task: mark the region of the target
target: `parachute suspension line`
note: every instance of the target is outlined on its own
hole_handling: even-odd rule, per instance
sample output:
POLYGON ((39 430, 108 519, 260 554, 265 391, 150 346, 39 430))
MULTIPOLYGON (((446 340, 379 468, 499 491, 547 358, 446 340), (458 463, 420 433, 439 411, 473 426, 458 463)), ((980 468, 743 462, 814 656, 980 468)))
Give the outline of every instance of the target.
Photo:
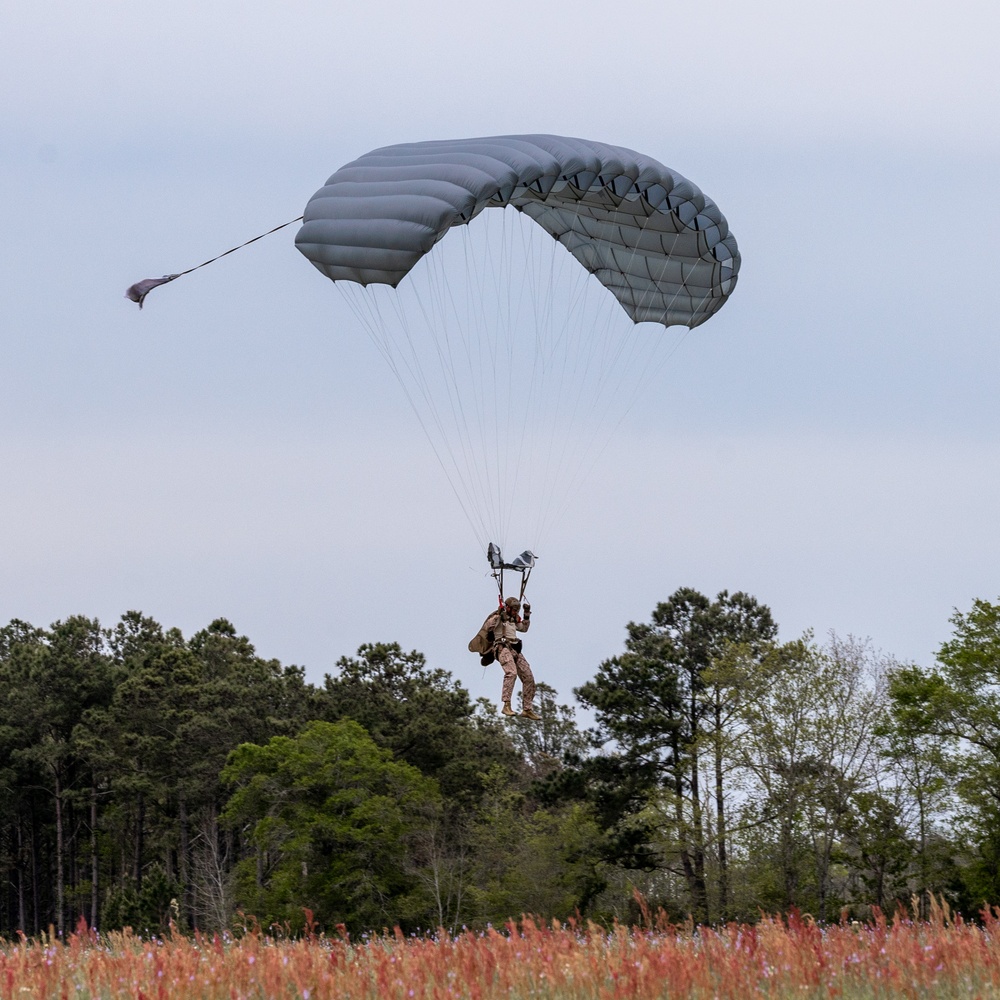
MULTIPOLYGON (((465 320, 458 316, 457 340, 464 343, 469 366, 470 408, 476 418, 480 458, 477 463, 483 487, 480 492, 486 510, 490 510, 494 525, 501 535, 505 534, 501 489, 504 478, 498 438, 500 423, 499 407, 504 396, 498 383, 497 340, 495 325, 491 325, 487 311, 488 278, 493 277, 495 286, 499 265, 495 265, 489 275, 483 266, 478 267, 470 242, 469 227, 464 225, 461 229, 462 253, 467 289, 476 289, 476 295, 467 297, 465 320), (487 417, 487 408, 493 409, 493 420, 487 417), (473 359, 473 344, 476 350, 473 359)), ((487 253, 492 254, 492 241, 487 241, 487 253)), ((492 213, 487 213, 481 222, 488 223, 492 213)), ((452 286, 441 277, 450 292, 452 286)), ((492 294, 497 296, 499 289, 493 287, 492 294)))
MULTIPOLYGON (((596 339, 594 346, 602 348, 602 357, 597 367, 598 379, 591 404, 600 409, 594 436, 597 440, 593 449, 581 450, 579 459, 568 473, 569 487, 559 503, 546 513, 546 517, 562 517, 578 488, 585 482, 640 394, 642 386, 653 380, 679 345, 680 340, 666 356, 651 364, 660 348, 661 337, 645 337, 640 333, 639 324, 633 324, 628 335, 622 338, 613 338, 609 335, 614 322, 609 317, 604 325, 605 337, 596 339), (622 412, 621 401, 626 376, 637 363, 637 351, 642 363, 638 377, 632 386, 622 412), (616 404, 619 411, 618 419, 608 426, 611 407, 616 404)), ((642 234, 653 213, 647 212, 623 270, 629 271, 637 256, 642 234)), ((587 360, 588 369, 593 357, 592 353, 587 360)), ((679 234, 674 234, 675 245, 679 234)))
MULTIPOLYGON (((435 449, 456 494, 462 494, 463 506, 470 522, 485 520, 485 508, 475 502, 477 496, 493 496, 493 489, 477 490, 473 486, 489 469, 489 465, 475 459, 475 453, 484 451, 473 446, 468 409, 462 405, 462 380, 450 328, 451 319, 455 319, 460 329, 468 327, 455 304, 451 286, 444 278, 446 267, 437 263, 441 257, 432 252, 421 263, 419 281, 417 269, 398 291, 399 295, 412 290, 425 324, 430 328, 429 350, 437 353, 439 367, 446 376, 439 399, 448 398, 452 411, 452 423, 458 428, 459 436, 447 432, 443 411, 430 388, 426 366, 406 318, 408 312, 391 294, 388 299, 395 313, 396 325, 403 335, 394 346, 389 325, 377 307, 370 323, 370 333, 398 379, 407 389, 407 396, 426 434, 434 441, 428 422, 432 425, 446 447, 447 456, 435 449), (426 418, 421 411, 421 403, 426 410, 426 418)), ((509 439, 503 420, 509 417, 511 403, 503 413, 500 405, 513 395, 496 378, 498 365, 491 363, 488 376, 497 386, 495 393, 473 393, 473 401, 487 395, 495 413, 494 427, 500 427, 502 436, 509 439)), ((484 335, 474 337, 477 345, 500 343, 493 330, 484 335)), ((456 338, 465 349, 465 363, 469 367, 472 336, 456 338)), ((482 407, 473 406, 473 416, 479 416, 480 439, 486 441, 482 407)), ((480 363, 480 372, 469 369, 473 379, 480 380, 484 373, 480 363)), ((484 452, 496 454, 498 443, 494 440, 484 452)), ((482 540, 488 537, 487 530, 477 531, 473 522, 473 529, 482 540)), ((513 345, 507 344, 504 353, 507 358, 513 355, 513 345)), ((504 469, 498 466, 497 477, 503 479, 504 469)), ((480 302, 479 317, 485 313, 484 304, 480 302)), ((504 521, 504 511, 499 509, 499 518, 504 521)), ((375 295, 374 302, 379 303, 382 297, 375 295)), ((363 301, 372 300, 370 292, 363 301)))
MULTIPOLYGON (((459 339, 463 321, 454 302, 440 255, 428 254, 426 271, 420 274, 426 277, 426 288, 416 282, 412 289, 421 311, 440 370, 444 375, 442 389, 449 402, 452 416, 451 426, 456 428, 455 445, 461 455, 461 463, 455 460, 455 474, 461 484, 465 485, 466 495, 475 512, 480 528, 478 536, 485 539, 489 532, 489 514, 481 498, 485 496, 483 481, 488 472, 476 458, 482 451, 471 438, 469 425, 463 404, 462 380, 456 373, 449 332, 453 317, 457 320, 459 339), (446 299, 451 299, 451 308, 447 308, 446 299), (426 292, 428 301, 423 298, 422 292, 426 292)), ((450 436, 442 424, 442 433, 446 439, 450 436)), ((415 356, 420 356, 414 347, 415 356)))
MULTIPOLYGON (((614 400, 602 400, 603 388, 608 381, 602 372, 609 361, 609 346, 618 342, 612 333, 618 313, 618 305, 603 287, 596 288, 597 279, 578 266, 570 272, 576 279, 570 305, 560 325, 553 318, 550 297, 540 297, 545 307, 537 316, 538 326, 551 331, 553 355, 563 358, 557 381, 560 413, 557 421, 550 422, 546 463, 558 470, 555 476, 557 482, 565 479, 570 487, 561 498, 551 493, 538 510, 538 534, 543 535, 556 511, 567 507, 575 490, 577 473, 593 444, 589 442, 579 448, 575 462, 571 450, 557 447, 556 424, 562 421, 573 428, 585 411, 590 419, 602 404, 610 404, 614 400), (572 351, 557 349, 571 337, 570 327, 581 324, 591 332, 582 338, 577 332, 572 351), (562 471, 568 468, 573 471, 567 480, 562 471), (588 300, 593 298, 598 295, 592 309, 588 300)), ((550 275, 556 275, 557 265, 562 271, 567 263, 578 264, 564 248, 556 251, 554 247, 549 262, 550 275)), ((610 362, 614 366, 613 353, 610 362)))
MULTIPOLYGON (((528 259, 527 247, 531 248, 530 265, 526 271, 524 284, 531 289, 535 362, 532 374, 550 388, 546 400, 552 411, 548 420, 541 419, 542 401, 538 400, 538 413, 525 418, 526 432, 530 423, 537 428, 540 464, 543 468, 554 469, 558 466, 554 454, 558 429, 566 398, 566 381, 570 363, 569 353, 563 350, 560 365, 556 363, 560 356, 560 348, 567 335, 567 322, 558 323, 553 313, 551 290, 555 287, 557 262, 565 251, 556 247, 554 241, 548 244, 548 262, 544 288, 542 284, 542 268, 536 265, 534 250, 538 240, 531 241, 531 234, 522 227, 521 234, 522 243, 527 248, 521 259, 528 259)), ((534 541, 540 545, 545 529, 546 511, 551 502, 555 487, 559 482, 558 472, 542 480, 552 483, 552 489, 533 492, 531 508, 535 511, 534 522, 534 541)), ((570 313, 578 291, 574 289, 570 302, 570 313)))
POLYGON ((535 302, 533 285, 527 280, 516 280, 515 259, 521 261, 527 277, 534 275, 535 263, 531 247, 525 247, 524 237, 525 225, 516 212, 504 209, 501 215, 504 253, 503 268, 514 279, 504 282, 507 300, 506 339, 507 398, 506 431, 504 445, 504 467, 507 478, 505 523, 510 523, 518 494, 524 488, 531 489, 538 477, 537 470, 524 469, 530 416, 535 396, 535 378, 538 355, 537 348, 529 353, 523 337, 518 338, 515 326, 523 314, 523 302, 535 302), (525 383, 515 384, 514 378, 516 362, 531 360, 531 371, 525 383), (527 483, 522 486, 522 472, 527 472, 527 483), (515 286, 517 291, 516 303, 511 299, 515 286), (527 356, 519 359, 515 355, 520 351, 527 356), (518 235, 520 239, 519 249, 514 251, 518 235))
MULTIPOLYGON (((519 236, 519 259, 523 262, 524 274, 518 284, 522 297, 527 293, 527 301, 531 304, 533 349, 530 353, 531 367, 520 403, 515 482, 508 501, 513 506, 516 491, 521 488, 521 477, 524 456, 532 454, 533 442, 529 440, 532 425, 542 427, 542 421, 535 419, 536 412, 541 411, 540 385, 544 383, 544 369, 546 365, 543 335, 546 326, 539 322, 539 304, 543 299, 547 304, 550 296, 541 296, 536 280, 540 270, 540 262, 536 260, 535 243, 528 236, 528 227, 519 219, 513 218, 512 237, 519 236)), ((540 469, 530 464, 526 471, 524 488, 530 500, 539 492, 538 486, 543 480, 540 469)), ((530 540, 533 545, 538 543, 538 525, 536 520, 530 540)), ((555 257, 550 251, 550 263, 555 257)), ((535 505, 529 502, 528 510, 535 505)))
MULTIPOLYGON (((485 339, 491 346, 490 375, 493 391, 489 404, 492 414, 492 454, 496 463, 495 472, 496 478, 494 495, 496 523, 499 537, 505 540, 511 524, 512 506, 516 489, 516 476, 511 466, 518 456, 512 454, 512 410, 515 403, 515 364, 519 359, 516 344, 516 311, 512 294, 513 255, 507 222, 509 214, 505 208, 497 215, 490 213, 486 215, 484 264, 484 282, 489 282, 494 307, 491 313, 484 301, 485 339)), ((475 251, 470 234, 466 243, 470 250, 475 251)))
MULTIPOLYGON (((492 392, 482 392, 478 411, 492 427, 492 440, 483 435, 485 450, 495 471, 495 482, 488 495, 496 502, 495 518, 499 536, 505 536, 515 507, 536 511, 540 505, 532 499, 541 486, 550 485, 538 461, 529 458, 540 451, 539 441, 555 437, 544 434, 549 422, 539 419, 543 403, 550 406, 558 391, 542 395, 543 369, 551 367, 542 343, 543 324, 537 319, 539 301, 551 311, 552 294, 538 295, 537 282, 541 269, 537 253, 540 231, 513 209, 487 212, 479 223, 479 244, 484 247, 478 254, 470 227, 462 227, 468 284, 474 284, 471 274, 478 274, 485 292, 488 288, 494 308, 483 297, 475 314, 485 321, 474 337, 483 364, 481 384, 494 387, 492 392), (529 311, 535 320, 525 327, 529 311)), ((554 257, 550 245, 548 251, 550 268, 554 257)))
MULTIPOLYGON (((537 465, 530 460, 536 443, 530 439, 533 425, 540 431, 543 425, 535 416, 541 405, 538 394, 540 360, 544 360, 539 349, 539 333, 537 320, 529 325, 524 303, 535 306, 531 314, 538 314, 535 281, 537 266, 534 242, 526 237, 530 224, 514 209, 505 209, 497 216, 500 223, 503 273, 497 277, 503 290, 505 315, 501 332, 506 374, 503 455, 503 472, 505 479, 503 521, 505 526, 511 522, 515 503, 528 511, 536 506, 532 499, 545 479, 537 465), (520 373, 520 380, 515 383, 515 371, 520 373)), ((527 540, 536 545, 537 535, 527 540)))
MULTIPOLYGON (((388 332, 389 326, 382 314, 378 297, 379 288, 360 287, 353 282, 336 282, 350 306, 401 386, 413 412, 474 534, 484 538, 489 530, 467 488, 464 494, 459 488, 461 481, 452 472, 457 463, 447 435, 439 434, 450 463, 445 460, 417 402, 410 385, 399 366, 401 360, 421 390, 420 394, 428 408, 433 422, 441 430, 442 425, 424 379, 419 377, 419 366, 414 367, 392 350, 392 342, 388 332)), ((398 322, 405 328, 406 320, 392 297, 388 297, 395 307, 398 322)), ((407 338, 411 346, 413 338, 407 338)))
MULTIPOLYGON (((649 333, 650 324, 630 323, 606 287, 528 216, 511 208, 485 211, 475 226, 461 225, 432 248, 386 300, 361 291, 359 300, 373 304, 367 330, 398 380, 473 531, 483 544, 493 536, 506 543, 516 509, 529 518, 532 533, 521 541, 537 547, 555 519, 562 517, 602 456, 645 386, 655 379, 684 338, 665 344, 663 332, 649 333), (567 447, 567 435, 579 438, 576 448, 567 447), (446 262, 461 254, 457 271, 446 262), (394 324, 382 311, 387 302, 394 324), (407 310, 404 298, 418 307, 407 310)), ((617 265, 628 271, 638 256, 641 236, 653 215, 629 221, 640 230, 616 256, 617 265)), ((640 306, 650 291, 636 297, 640 306)))
MULTIPOLYGON (((448 372, 447 386, 457 400, 461 431, 467 450, 466 461, 470 476, 480 483, 478 495, 486 498, 487 507, 481 510, 481 520, 486 524, 489 500, 494 490, 489 463, 482 457, 489 453, 485 447, 487 434, 483 411, 474 392, 463 404, 462 381, 467 366, 469 384, 475 383, 480 376, 471 358, 471 338, 462 332, 470 329, 469 295, 464 308, 460 309, 452 287, 439 265, 436 275, 438 288, 448 301, 448 312, 455 320, 454 336, 450 335, 448 325, 444 324, 442 332, 447 349, 446 367, 448 372), (457 359, 453 344, 459 348, 457 359), (462 359, 464 353, 464 365, 458 366, 462 359)), ((463 227, 463 256, 466 261, 467 279, 471 285, 475 276, 467 267, 468 252, 465 245, 466 227, 463 227)), ((481 293, 474 297, 481 301, 481 293)), ((481 343, 481 337, 475 340, 481 343)))
MULTIPOLYGON (((519 499, 524 509, 536 512, 532 542, 537 544, 540 526, 537 514, 543 511, 557 481, 545 471, 553 463, 539 460, 547 443, 550 451, 555 438, 555 421, 543 418, 543 407, 558 411, 566 360, 559 381, 553 382, 549 348, 553 340, 554 324, 547 321, 551 313, 552 285, 547 284, 548 295, 539 285, 539 277, 545 273, 538 252, 543 237, 533 224, 514 211, 504 211, 505 238, 509 235, 508 266, 511 277, 507 287, 518 290, 517 308, 510 310, 526 328, 521 341, 531 340, 531 348, 523 342, 531 367, 522 383, 511 387, 510 432, 506 450, 514 449, 514 463, 507 495, 509 508, 519 499), (529 316, 521 304, 526 301, 530 305, 529 316), (521 262, 521 270, 514 268, 515 259, 521 262)), ((550 275, 557 251, 549 242, 547 250, 550 275)))
MULTIPOLYGON (((564 247, 556 248, 551 241, 547 269, 550 288, 566 265, 571 265, 573 296, 560 324, 553 319, 553 296, 541 294, 537 286, 545 273, 537 264, 533 250, 520 255, 526 263, 524 287, 534 288, 536 351, 534 373, 541 367, 551 368, 553 357, 562 361, 546 381, 550 388, 546 400, 556 411, 555 419, 535 421, 529 405, 524 408, 526 426, 534 421, 544 438, 545 466, 554 471, 551 481, 568 484, 559 496, 554 490, 528 506, 537 513, 535 541, 544 535, 553 519, 563 515, 581 484, 586 480, 645 385, 655 379, 671 355, 678 349, 680 340, 663 357, 663 335, 651 336, 648 326, 629 324, 628 333, 617 337, 611 334, 623 321, 618 304, 596 278, 585 271, 564 247), (591 426, 588 441, 576 451, 562 447, 557 430, 560 423, 572 429, 583 415, 591 426), (575 333, 571 351, 563 348, 571 330, 581 325, 589 331, 587 337, 575 333)), ((638 241, 627 252, 630 264, 637 257, 638 241)), ((525 229, 521 230, 522 243, 530 246, 525 229)), ((639 235, 653 216, 646 214, 639 235)))
MULTIPOLYGON (((437 267, 437 259, 428 262, 427 274, 429 303, 416 294, 418 306, 427 328, 439 334, 431 338, 439 366, 445 374, 444 387, 451 414, 452 424, 458 428, 458 439, 456 443, 461 452, 465 481, 474 482, 479 471, 475 459, 476 450, 469 438, 469 425, 463 404, 461 391, 449 334, 451 315, 457 315, 458 311, 448 285, 437 267), (435 317, 441 317, 436 325, 435 317)), ((416 346, 412 344, 412 351, 415 357, 419 357, 416 346)), ((479 518, 483 520, 483 512, 479 511, 479 518)), ((428 393, 432 401, 434 393, 428 393)), ((458 317, 459 329, 462 320, 458 317)), ((415 291, 419 293, 419 288, 415 285, 415 291)), ((458 477, 463 478, 461 470, 458 477)))
POLYGON ((480 338, 490 345, 489 380, 492 387, 487 405, 492 411, 490 453, 494 462, 495 483, 491 498, 494 504, 495 522, 501 545, 505 544, 508 527, 509 507, 504 504, 505 491, 509 491, 509 425, 511 386, 511 354, 509 338, 511 307, 508 287, 504 287, 503 276, 508 265, 506 230, 504 226, 496 234, 493 214, 484 214, 483 221, 486 225, 484 232, 485 244, 482 263, 475 259, 470 231, 464 233, 466 250, 473 253, 474 270, 482 269, 481 283, 490 285, 491 302, 495 304, 491 315, 484 295, 480 338))
MULTIPOLYGON (((526 506, 537 515, 533 540, 537 544, 555 518, 561 517, 590 474, 645 385, 655 378, 679 346, 677 341, 663 357, 663 335, 652 336, 644 326, 629 323, 628 333, 620 337, 611 334, 625 319, 619 316, 618 305, 596 278, 585 271, 565 248, 548 241, 549 255, 545 270, 539 265, 534 244, 529 240, 527 228, 520 228, 524 277, 520 287, 532 290, 536 346, 532 377, 546 367, 546 401, 555 415, 545 420, 537 419, 532 391, 521 409, 525 431, 532 425, 541 437, 539 452, 552 475, 539 477, 555 483, 567 482, 561 496, 552 489, 526 506), (570 267, 574 291, 561 323, 554 319, 553 296, 538 286, 547 279, 550 291, 561 270, 570 267), (572 430, 584 415, 590 426, 587 439, 576 452, 562 446, 558 432, 559 423, 572 430), (574 329, 582 324, 589 332, 583 337, 574 329), (573 337, 572 350, 566 350, 566 342, 573 337)), ((533 498, 536 477, 529 473, 525 486, 533 498)), ((630 263, 638 253, 637 242, 627 251, 630 263)), ((504 218, 518 218, 513 212, 504 212, 504 218)), ((515 386, 513 399, 524 393, 515 386)), ((646 215, 643 228, 651 217, 646 215)))

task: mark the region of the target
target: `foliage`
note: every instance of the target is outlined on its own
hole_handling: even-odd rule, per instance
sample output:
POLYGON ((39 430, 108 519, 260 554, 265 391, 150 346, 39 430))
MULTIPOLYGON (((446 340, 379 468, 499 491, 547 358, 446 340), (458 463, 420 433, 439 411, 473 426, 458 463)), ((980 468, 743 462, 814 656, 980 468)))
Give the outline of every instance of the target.
POLYGON ((423 655, 417 652, 404 653, 398 643, 362 645, 355 657, 342 657, 337 663, 338 675, 325 677, 323 697, 317 702, 321 717, 331 721, 349 717, 362 725, 377 743, 437 781, 443 794, 466 805, 476 800, 483 792, 482 774, 495 764, 502 767, 513 777, 521 761, 496 718, 478 713, 467 691, 444 670, 429 668, 423 655))
POLYGON ((128 927, 146 935, 166 932, 180 911, 178 902, 183 888, 175 881, 170 879, 159 865, 154 865, 147 873, 138 890, 132 882, 113 887, 109 893, 104 906, 104 918, 108 925, 114 927, 128 927))
POLYGON ((273 737, 264 747, 245 743, 232 752, 222 779, 236 788, 222 817, 228 823, 245 826, 256 853, 238 864, 239 903, 266 924, 285 923, 300 927, 303 905, 321 914, 328 927, 341 923, 356 931, 375 926, 408 923, 407 905, 417 886, 405 863, 407 845, 438 801, 437 785, 410 765, 394 761, 391 751, 378 747, 362 727, 351 719, 335 723, 313 721, 297 737, 273 737))
POLYGON ((616 855, 638 868, 662 867, 683 876, 688 886, 687 908, 700 920, 711 919, 706 854, 712 847, 705 797, 705 753, 713 755, 716 827, 715 847, 723 888, 718 907, 728 914, 728 850, 724 790, 723 725, 739 695, 739 681, 722 664, 739 648, 747 664, 755 662, 777 631, 769 609, 747 594, 721 592, 714 601, 689 588, 682 588, 654 609, 650 623, 627 625, 626 653, 602 663, 594 680, 575 690, 582 703, 594 710, 598 724, 592 735, 596 748, 611 747, 589 765, 591 792, 610 834, 609 844, 616 855))
POLYGON ((322 927, 429 929, 496 926, 521 913, 630 922, 640 919, 645 898, 673 919, 717 923, 797 908, 826 924, 840 913, 860 919, 915 903, 917 916, 930 917, 932 892, 970 914, 1000 898, 1000 606, 981 601, 953 617, 954 633, 930 668, 901 664, 851 636, 778 642, 770 611, 749 595, 721 592, 714 600, 685 587, 656 607, 648 623, 628 625, 624 651, 600 664, 577 693, 595 725, 585 733, 553 689, 539 684, 540 723, 500 717, 491 703, 474 700, 450 674, 394 643, 365 644, 318 687, 306 682, 303 669, 262 658, 230 622, 220 618, 188 638, 133 610, 110 628, 78 615, 41 629, 16 619, 0 630, 0 934, 65 932, 82 918, 90 927, 222 931, 244 921, 301 928, 306 904, 322 927))
POLYGON ((961 900, 967 907, 996 899, 1000 888, 1000 838, 997 833, 1000 816, 1000 605, 977 599, 968 613, 953 613, 954 636, 939 649, 936 668, 904 667, 893 672, 890 681, 893 726, 891 730, 897 744, 910 749, 911 769, 922 775, 924 799, 941 800, 944 780, 949 781, 958 798, 959 828, 966 861, 962 868, 961 900))
POLYGON ((671 995, 701 1000, 743 1000, 747 997, 861 1000, 945 999, 994 996, 1000 989, 1000 927, 994 914, 985 912, 983 929, 951 918, 939 907, 930 922, 878 918, 867 924, 842 923, 822 930, 810 918, 764 919, 755 926, 733 924, 716 928, 678 928, 656 920, 646 928, 549 923, 525 919, 499 930, 405 937, 397 928, 359 942, 344 934, 328 937, 311 933, 299 939, 266 936, 253 929, 241 937, 187 938, 174 934, 147 940, 118 932, 99 939, 83 930, 62 943, 59 938, 0 945, 0 995, 40 997, 79 996, 94 999, 122 996, 197 996, 205 999, 301 997, 307 1000, 422 1000, 459 995, 491 1000, 530 996, 546 1000, 658 1000, 671 995))

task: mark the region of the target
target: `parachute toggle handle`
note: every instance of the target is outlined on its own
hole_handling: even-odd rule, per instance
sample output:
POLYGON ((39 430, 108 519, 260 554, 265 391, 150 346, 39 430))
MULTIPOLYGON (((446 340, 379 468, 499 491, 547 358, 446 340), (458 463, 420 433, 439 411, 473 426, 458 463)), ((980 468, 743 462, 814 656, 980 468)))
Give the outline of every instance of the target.
POLYGON ((492 574, 498 585, 500 606, 504 603, 503 573, 506 568, 521 574, 521 581, 519 595, 519 601, 523 601, 527 583, 537 557, 532 551, 526 550, 508 562, 504 561, 500 548, 491 541, 488 546, 487 554, 492 570, 492 574))

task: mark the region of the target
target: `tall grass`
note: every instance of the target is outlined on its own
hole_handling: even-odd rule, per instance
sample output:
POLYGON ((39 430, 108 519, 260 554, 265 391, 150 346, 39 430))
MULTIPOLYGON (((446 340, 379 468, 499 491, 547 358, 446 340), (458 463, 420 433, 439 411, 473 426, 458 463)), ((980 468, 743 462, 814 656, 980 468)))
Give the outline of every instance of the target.
POLYGON ((716 929, 675 927, 662 923, 649 929, 519 921, 503 929, 409 938, 388 931, 359 941, 313 934, 297 940, 250 931, 237 937, 170 934, 161 939, 145 939, 129 932, 97 935, 82 927, 63 942, 48 934, 38 941, 0 942, 0 1000, 95 1000, 101 998, 237 1000, 299 998, 306 1000, 508 1000, 524 998, 601 1000, 663 998, 872 998, 1000 998, 1000 910, 985 914, 982 925, 969 924, 936 907, 929 922, 877 917, 869 924, 846 923, 822 929, 807 918, 766 919, 755 925, 731 925, 716 929))

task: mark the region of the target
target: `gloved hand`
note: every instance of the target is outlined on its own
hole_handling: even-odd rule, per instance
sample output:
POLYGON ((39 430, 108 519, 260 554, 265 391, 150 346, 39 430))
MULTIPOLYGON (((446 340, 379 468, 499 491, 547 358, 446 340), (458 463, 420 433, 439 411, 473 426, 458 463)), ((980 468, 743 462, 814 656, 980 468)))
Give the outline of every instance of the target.
POLYGON ((523 617, 526 618, 530 617, 531 611, 531 605, 526 600, 523 604, 523 617))

